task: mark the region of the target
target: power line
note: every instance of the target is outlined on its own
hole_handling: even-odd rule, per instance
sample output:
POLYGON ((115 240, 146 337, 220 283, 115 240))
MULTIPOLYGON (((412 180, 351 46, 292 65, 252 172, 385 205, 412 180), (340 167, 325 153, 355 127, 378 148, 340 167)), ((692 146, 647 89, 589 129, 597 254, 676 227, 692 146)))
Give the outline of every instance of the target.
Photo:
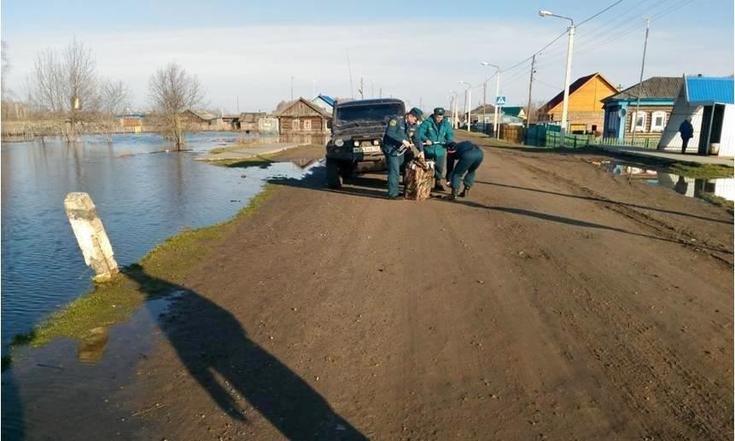
POLYGON ((597 17, 623 2, 623 0, 618 0, 600 11, 584 20, 578 24, 577 23, 577 27, 581 26, 597 17))

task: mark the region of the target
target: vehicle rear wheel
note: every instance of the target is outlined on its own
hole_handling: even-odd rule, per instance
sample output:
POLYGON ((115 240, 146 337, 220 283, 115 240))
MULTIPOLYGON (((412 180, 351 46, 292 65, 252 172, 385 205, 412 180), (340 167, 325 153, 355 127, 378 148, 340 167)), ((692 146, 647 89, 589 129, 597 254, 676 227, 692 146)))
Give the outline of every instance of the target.
POLYGON ((342 186, 342 179, 340 175, 340 166, 339 162, 331 158, 327 158, 326 163, 326 181, 328 187, 334 189, 340 189, 342 186))

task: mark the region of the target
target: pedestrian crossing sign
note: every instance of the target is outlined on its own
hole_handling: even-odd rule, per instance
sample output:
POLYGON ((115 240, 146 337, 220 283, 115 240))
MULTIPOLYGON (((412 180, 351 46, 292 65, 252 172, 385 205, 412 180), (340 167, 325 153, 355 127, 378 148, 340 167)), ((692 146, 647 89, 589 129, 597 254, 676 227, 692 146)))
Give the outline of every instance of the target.
POLYGON ((504 96, 496 96, 496 106, 505 106, 506 102, 506 97, 504 96))

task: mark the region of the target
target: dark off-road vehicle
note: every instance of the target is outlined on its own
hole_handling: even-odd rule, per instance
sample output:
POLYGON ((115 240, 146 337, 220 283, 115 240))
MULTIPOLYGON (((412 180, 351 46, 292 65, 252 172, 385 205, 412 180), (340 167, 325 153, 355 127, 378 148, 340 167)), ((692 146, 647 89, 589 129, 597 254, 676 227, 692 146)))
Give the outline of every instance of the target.
POLYGON ((371 170, 380 170, 385 168, 385 160, 381 149, 384 133, 389 120, 394 117, 402 117, 405 113, 405 106, 402 100, 394 99, 370 99, 339 102, 334 105, 332 128, 332 136, 326 147, 327 185, 331 188, 340 188, 342 184, 342 179, 348 177, 354 173, 371 170))

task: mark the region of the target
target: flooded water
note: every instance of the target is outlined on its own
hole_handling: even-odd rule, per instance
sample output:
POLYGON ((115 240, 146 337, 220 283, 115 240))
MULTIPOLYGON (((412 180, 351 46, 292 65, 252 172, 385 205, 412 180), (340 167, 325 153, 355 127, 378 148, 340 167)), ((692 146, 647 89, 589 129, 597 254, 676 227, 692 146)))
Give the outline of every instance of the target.
POLYGON ((2 344, 4 349, 15 334, 28 331, 43 318, 89 289, 92 273, 85 265, 64 211, 63 200, 67 193, 77 191, 88 192, 94 201, 111 240, 118 263, 124 265, 138 261, 156 244, 184 229, 205 226, 228 219, 260 191, 266 179, 275 176, 302 177, 303 169, 295 164, 279 163, 263 168, 229 169, 194 160, 196 156, 212 148, 228 145, 241 136, 237 133, 214 132, 189 135, 187 146, 192 151, 166 153, 166 143, 156 134, 116 135, 110 145, 105 137, 89 136, 73 146, 60 141, 3 143, 1 148, 2 162, 2 344))
POLYGON ((655 185, 659 185, 668 188, 688 197, 698 198, 702 198, 704 194, 711 194, 731 201, 735 200, 735 178, 730 177, 726 178, 700 179, 691 178, 678 175, 645 168, 619 161, 601 161, 599 165, 609 172, 615 175, 626 176, 633 179, 640 179, 648 184, 655 185))

